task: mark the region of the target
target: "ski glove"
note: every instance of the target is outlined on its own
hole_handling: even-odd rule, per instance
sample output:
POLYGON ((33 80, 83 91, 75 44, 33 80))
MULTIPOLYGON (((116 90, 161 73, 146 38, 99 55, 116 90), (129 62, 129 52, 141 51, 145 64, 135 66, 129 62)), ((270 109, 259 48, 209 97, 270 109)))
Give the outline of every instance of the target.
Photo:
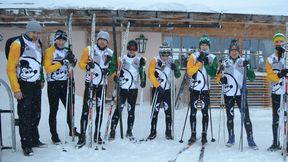
POLYGON ((140 59, 139 65, 141 66, 145 66, 146 62, 144 58, 142 56, 140 59))
POLYGON ((71 51, 69 51, 66 56, 64 60, 66 60, 71 64, 75 64, 76 61, 75 56, 71 51))
POLYGON ((209 59, 210 58, 206 57, 203 59, 204 65, 208 65, 209 63, 209 59))
POLYGON ((90 69, 94 69, 95 66, 93 62, 88 62, 88 64, 86 66, 86 70, 89 71, 90 69))
POLYGON ((157 60, 157 64, 161 69, 162 65, 162 61, 161 60, 157 60))
POLYGON ((113 78, 113 80, 116 84, 118 82, 118 78, 116 74, 113 78))
POLYGON ((109 72, 107 68, 104 68, 103 70, 102 68, 102 72, 103 76, 108 75, 109 75, 109 72))
POLYGON ((280 46, 276 46, 275 48, 278 52, 278 53, 282 58, 282 54, 286 51, 285 50, 284 48, 280 46))
POLYGON ((197 61, 201 62, 202 64, 204 61, 205 57, 205 53, 201 51, 199 57, 198 55, 197 61))
POLYGON ((285 77, 288 72, 288 69, 282 69, 281 71, 277 73, 277 76, 280 78, 284 77, 284 75, 285 77))
POLYGON ((249 63, 249 61, 245 60, 243 62, 243 67, 246 67, 249 63))
POLYGON ((105 67, 111 60, 113 58, 109 55, 107 55, 104 63, 105 67))
POLYGON ((141 88, 145 88, 146 86, 146 82, 145 81, 141 81, 140 86, 141 88))
POLYGON ((159 96, 160 96, 164 95, 165 91, 160 85, 157 89, 158 95, 159 96))
POLYGON ((227 78, 226 76, 225 76, 220 79, 221 84, 227 84, 228 83, 227 78))
POLYGON ((175 63, 171 63, 171 70, 175 70, 176 68, 176 64, 175 63))

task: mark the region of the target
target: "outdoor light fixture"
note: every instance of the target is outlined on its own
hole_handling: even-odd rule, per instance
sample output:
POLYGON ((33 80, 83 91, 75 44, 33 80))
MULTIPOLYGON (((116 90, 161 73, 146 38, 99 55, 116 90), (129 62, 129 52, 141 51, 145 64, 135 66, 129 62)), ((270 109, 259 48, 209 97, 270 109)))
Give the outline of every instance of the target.
POLYGON ((145 53, 146 49, 147 40, 149 39, 145 38, 146 37, 142 34, 140 34, 139 38, 136 38, 136 40, 138 44, 138 52, 141 53, 145 53))

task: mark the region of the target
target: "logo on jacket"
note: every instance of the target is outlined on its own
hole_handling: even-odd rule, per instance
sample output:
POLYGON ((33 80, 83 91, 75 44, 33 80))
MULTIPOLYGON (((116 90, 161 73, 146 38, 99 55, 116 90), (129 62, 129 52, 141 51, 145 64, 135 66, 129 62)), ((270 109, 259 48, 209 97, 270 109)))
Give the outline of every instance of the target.
POLYGON ((20 75, 19 75, 22 80, 26 81, 30 79, 31 78, 36 75, 37 71, 38 70, 33 70, 30 66, 30 65, 29 61, 25 60, 21 60, 20 63, 20 75))

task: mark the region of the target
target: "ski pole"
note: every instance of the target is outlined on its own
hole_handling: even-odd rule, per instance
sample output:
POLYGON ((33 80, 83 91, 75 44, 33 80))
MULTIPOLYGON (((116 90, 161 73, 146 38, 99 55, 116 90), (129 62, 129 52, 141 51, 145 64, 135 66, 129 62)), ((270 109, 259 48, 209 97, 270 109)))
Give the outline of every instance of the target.
POLYGON ((190 107, 190 103, 188 103, 187 110, 185 118, 183 127, 181 137, 182 138, 178 141, 181 143, 183 143, 183 137, 186 125, 187 120, 190 107))
POLYGON ((213 135, 213 128, 212 124, 213 126, 212 122, 212 118, 211 107, 209 104, 209 111, 210 121, 211 135, 211 142, 215 142, 216 141, 213 135))

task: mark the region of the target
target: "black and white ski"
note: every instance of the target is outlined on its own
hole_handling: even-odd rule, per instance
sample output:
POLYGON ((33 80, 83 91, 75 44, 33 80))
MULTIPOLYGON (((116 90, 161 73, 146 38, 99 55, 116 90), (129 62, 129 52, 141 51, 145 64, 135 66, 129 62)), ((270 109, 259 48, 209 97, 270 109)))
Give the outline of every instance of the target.
POLYGON ((205 149, 205 145, 207 144, 205 144, 201 146, 200 153, 199 157, 198 162, 203 162, 204 155, 205 149))
POLYGON ((170 160, 167 161, 169 162, 176 162, 177 158, 184 152, 190 148, 191 148, 191 147, 195 142, 191 143, 189 143, 178 151, 176 155, 170 160))
MULTIPOLYGON (((94 69, 92 68, 90 68, 90 78, 89 95, 89 105, 88 122, 88 147, 90 148, 92 147, 93 139, 92 133, 93 123, 93 88, 93 81, 94 69)), ((94 56, 95 37, 96 20, 96 17, 95 12, 92 16, 91 29, 91 40, 89 54, 89 61, 94 62, 93 58, 94 56)))

